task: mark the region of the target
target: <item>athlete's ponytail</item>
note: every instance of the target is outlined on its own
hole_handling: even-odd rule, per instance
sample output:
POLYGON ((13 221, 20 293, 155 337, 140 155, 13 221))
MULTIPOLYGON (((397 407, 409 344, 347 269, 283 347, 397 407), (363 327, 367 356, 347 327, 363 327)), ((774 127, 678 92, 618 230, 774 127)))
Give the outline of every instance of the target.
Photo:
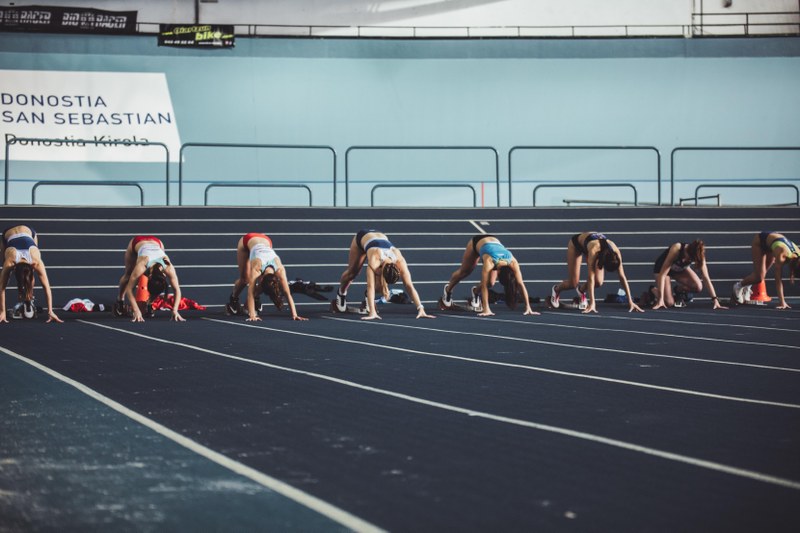
POLYGON ((608 243, 607 239, 599 239, 600 249, 597 255, 597 258, 594 266, 599 269, 604 269, 610 272, 616 272, 619 268, 621 263, 621 259, 618 253, 612 249, 608 243))
POLYGON ((688 255, 691 260, 699 265, 705 264, 705 251, 704 242, 701 240, 695 240, 691 243, 687 245, 687 251, 688 255))
POLYGON ((27 263, 16 263, 15 268, 15 277, 17 281, 18 291, 24 298, 24 300, 29 301, 33 300, 34 280, 34 270, 31 264, 27 263))
POLYGON ((796 278, 800 277, 800 256, 795 256, 789 261, 790 281, 792 284, 796 278))
POLYGON ((517 307, 518 287, 513 269, 507 265, 499 269, 498 274, 498 278, 504 289, 504 300, 509 308, 513 310, 517 307))
POLYGON ((283 309, 283 289, 279 278, 276 273, 271 272, 264 275, 261 282, 261 291, 268 296, 279 311, 283 309))
POLYGON ((387 263, 383 265, 382 271, 382 275, 387 284, 395 284, 400 278, 400 273, 399 269, 395 263, 387 263))
POLYGON ((151 300, 167 291, 167 277, 163 266, 159 263, 154 263, 147 274, 148 282, 147 289, 150 295, 151 300))

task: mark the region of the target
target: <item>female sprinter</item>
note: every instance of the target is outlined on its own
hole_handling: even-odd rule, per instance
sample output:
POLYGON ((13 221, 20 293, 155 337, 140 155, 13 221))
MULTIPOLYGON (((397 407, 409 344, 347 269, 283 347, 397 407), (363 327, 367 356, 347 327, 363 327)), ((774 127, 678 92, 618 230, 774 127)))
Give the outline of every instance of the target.
POLYGON ((133 322, 144 322, 143 317, 136 300, 134 291, 139 279, 143 274, 149 279, 147 288, 150 295, 146 305, 148 309, 153 299, 167 290, 167 279, 174 290, 174 303, 170 320, 185 321, 178 312, 179 305, 181 301, 181 291, 177 275, 174 266, 165 252, 162 241, 155 236, 135 236, 129 243, 126 249, 124 257, 125 271, 119 282, 118 300, 115 305, 114 313, 118 316, 124 315, 124 297, 127 296, 133 313, 133 322))
POLYGON ((753 272, 738 282, 734 284, 732 302, 744 303, 745 299, 744 295, 747 286, 761 283, 765 278, 767 271, 775 263, 775 273, 776 291, 780 302, 776 309, 789 309, 790 307, 785 300, 783 286, 783 266, 787 265, 791 282, 794 282, 795 277, 800 277, 800 247, 778 232, 763 231, 752 239, 751 247, 753 266, 753 272))
POLYGON ((52 294, 48 278, 38 245, 38 239, 34 230, 26 225, 16 225, 3 230, 1 247, 3 256, 2 272, 0 276, 0 322, 7 322, 6 313, 5 291, 12 269, 14 271, 18 286, 19 296, 19 301, 24 303, 24 313, 26 317, 32 318, 35 311, 33 307, 34 289, 35 280, 34 273, 38 274, 46 296, 48 318, 47 322, 63 322, 53 311, 52 294))
POLYGON ((298 315, 288 282, 285 269, 280 259, 272 248, 272 241, 267 235, 260 233, 248 233, 239 240, 237 247, 237 263, 239 271, 239 278, 235 281, 233 290, 226 308, 227 312, 234 315, 239 313, 239 296, 244 288, 248 286, 248 298, 247 302, 248 314, 247 321, 260 321, 258 314, 261 302, 257 303, 259 294, 264 293, 268 294, 278 309, 282 309, 284 296, 287 300, 290 310, 292 320, 303 321, 308 319, 298 315))
POLYGON ((568 278, 552 287, 549 303, 554 308, 559 308, 559 296, 561 291, 575 288, 584 302, 588 291, 588 306, 581 312, 586 313, 597 312, 595 297, 595 288, 603 285, 605 271, 616 272, 627 296, 629 311, 644 312, 634 301, 628 281, 625 275, 620 251, 616 245, 603 234, 595 232, 585 232, 573 236, 569 242, 567 252, 568 278), (587 266, 587 279, 582 291, 579 286, 580 266, 585 255, 587 266))
POLYGON ((720 304, 708 272, 705 255, 704 241, 696 240, 691 243, 674 243, 659 256, 654 265, 654 273, 656 282, 657 300, 652 308, 657 309, 671 307, 676 305, 671 286, 671 278, 675 279, 677 283, 675 292, 701 292, 704 281, 713 302, 713 309, 726 309, 720 304), (696 264, 699 269, 703 279, 701 280, 691 267, 692 263, 696 264))
POLYGON ((400 251, 388 240, 386 235, 374 229, 366 229, 358 232, 351 242, 347 268, 343 273, 340 280, 340 286, 333 304, 336 311, 347 312, 347 302, 346 297, 347 291, 353 280, 357 277, 366 261, 367 265, 366 277, 367 281, 366 301, 369 313, 362 320, 381 319, 377 313, 375 303, 376 288, 389 300, 388 284, 392 284, 401 279, 417 310, 417 318, 435 318, 426 313, 418 294, 413 284, 407 264, 400 251))
POLYGON ((452 275, 443 292, 442 303, 445 308, 452 306, 452 292, 457 284, 472 273, 479 260, 483 262, 480 286, 472 288, 471 308, 480 310, 479 316, 494 316, 489 307, 489 288, 499 280, 504 288, 504 299, 507 305, 512 309, 516 308, 518 293, 525 303, 525 310, 523 315, 536 315, 541 314, 532 310, 526 289, 518 262, 513 256, 500 242, 494 235, 482 234, 475 236, 467 243, 461 265, 452 275), (476 306, 479 297, 481 305, 476 306))

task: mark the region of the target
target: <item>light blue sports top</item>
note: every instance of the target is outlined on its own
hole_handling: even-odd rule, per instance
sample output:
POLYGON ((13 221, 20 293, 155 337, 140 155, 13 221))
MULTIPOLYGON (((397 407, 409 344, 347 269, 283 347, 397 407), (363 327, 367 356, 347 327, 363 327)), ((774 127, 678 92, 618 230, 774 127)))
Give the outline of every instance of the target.
POLYGON ((489 255, 494 262, 502 261, 510 263, 513 259, 513 256, 510 251, 506 249, 503 245, 497 242, 486 242, 479 250, 479 255, 482 256, 486 254, 489 255))

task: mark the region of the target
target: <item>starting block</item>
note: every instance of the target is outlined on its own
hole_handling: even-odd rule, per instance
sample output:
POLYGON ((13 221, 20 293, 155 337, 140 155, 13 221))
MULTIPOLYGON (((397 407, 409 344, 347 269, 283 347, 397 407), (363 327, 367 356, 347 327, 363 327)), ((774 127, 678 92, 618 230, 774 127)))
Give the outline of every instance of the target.
MULTIPOLYGON (((576 309, 581 310, 585 310, 588 306, 588 302, 581 302, 580 298, 576 296, 571 300, 560 301, 558 309, 565 309, 574 310, 576 309)), ((550 301, 548 297, 547 304, 550 309, 555 309, 550 305, 550 301)))
POLYGON ((367 310, 366 302, 362 302, 362 306, 358 307, 352 306, 348 306, 346 311, 339 311, 336 305, 336 301, 332 300, 330 304, 330 311, 335 314, 351 314, 368 315, 369 313, 368 308, 367 310))
POLYGON ((438 301, 438 306, 439 310, 444 311, 470 312, 477 312, 469 307, 454 302, 449 306, 445 305, 441 297, 438 301))
MULTIPOLYGON (((773 299, 767 294, 765 281, 762 280, 759 284, 752 286, 748 286, 744 287, 744 305, 759 306, 765 306, 773 299)), ((730 300, 732 304, 736 302, 735 297, 730 300)))
POLYGON ((15 305, 10 316, 13 319, 32 319, 36 318, 41 310, 38 306, 37 307, 32 299, 31 301, 20 302, 15 305))

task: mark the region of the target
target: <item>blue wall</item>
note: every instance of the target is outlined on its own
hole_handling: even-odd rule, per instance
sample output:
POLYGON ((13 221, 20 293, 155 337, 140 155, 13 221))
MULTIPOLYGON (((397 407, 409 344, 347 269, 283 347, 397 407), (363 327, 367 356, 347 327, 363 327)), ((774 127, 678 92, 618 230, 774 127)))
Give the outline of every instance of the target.
MULTIPOLYGON (((166 72, 182 142, 298 144, 331 146, 337 152, 337 205, 345 205, 345 152, 355 145, 392 145, 489 146, 497 150, 501 205, 508 205, 508 151, 518 145, 653 146, 661 153, 661 203, 670 203, 670 151, 679 146, 800 147, 800 42, 797 38, 577 40, 431 40, 239 39, 234 50, 196 51, 157 47, 155 36, 121 37, 0 34, 0 69, 19 69, 166 72)), ((370 205, 370 189, 375 183, 411 180, 471 183, 489 205, 496 205, 495 156, 489 151, 361 151, 351 152, 349 205, 370 205)), ((643 151, 516 151, 513 160, 513 206, 531 205, 533 186, 555 180, 631 182, 637 186, 640 202, 657 202, 658 159, 643 151)), ((202 203, 206 181, 225 179, 303 180, 311 182, 315 205, 333 205, 332 162, 326 152, 214 150, 194 149, 186 153, 184 203, 202 203)), ((799 151, 733 154, 683 154, 674 198, 692 196, 698 183, 760 179, 770 183, 800 184, 799 151)), ((378 204, 466 205, 472 199, 464 189, 420 189, 408 192, 386 189, 378 192, 378 204)), ((574 192, 552 189, 538 193, 537 204, 561 204, 561 197, 630 197, 624 189, 605 193, 591 188, 574 192)), ((305 203, 305 191, 248 191, 248 203, 305 203)), ((14 162, 12 180, 32 179, 61 172, 66 167, 14 162)), ((163 179, 155 169, 145 179, 162 180, 148 189, 148 203, 164 203, 163 179)), ((27 202, 29 182, 12 181, 11 203, 27 202)), ((118 171, 96 164, 70 170, 71 174, 116 175, 118 171)), ((211 203, 241 202, 241 192, 217 191, 211 203)), ((73 201, 60 190, 49 202, 60 203, 73 201)), ((177 164, 172 164, 172 180, 177 181, 177 164)))

